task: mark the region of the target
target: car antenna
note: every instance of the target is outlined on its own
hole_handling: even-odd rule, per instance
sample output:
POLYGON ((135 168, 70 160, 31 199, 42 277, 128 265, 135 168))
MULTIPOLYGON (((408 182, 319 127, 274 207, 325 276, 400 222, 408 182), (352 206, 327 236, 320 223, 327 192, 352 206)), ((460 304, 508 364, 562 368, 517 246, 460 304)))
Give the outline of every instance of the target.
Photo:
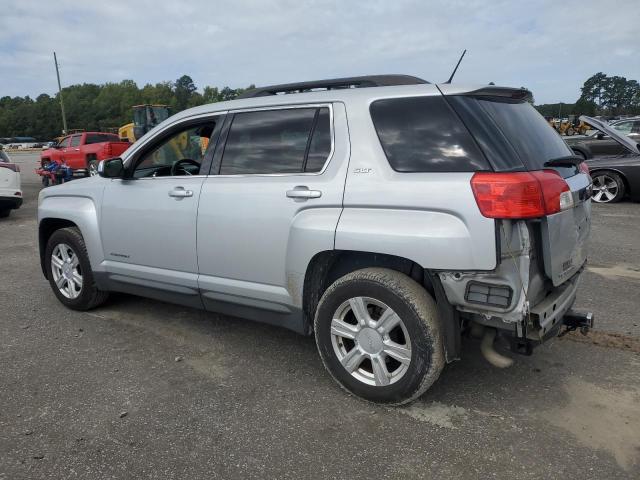
POLYGON ((447 81, 443 83, 447 84, 450 84, 455 75, 460 64, 467 50, 465 49, 462 54, 457 63, 451 75, 447 81))

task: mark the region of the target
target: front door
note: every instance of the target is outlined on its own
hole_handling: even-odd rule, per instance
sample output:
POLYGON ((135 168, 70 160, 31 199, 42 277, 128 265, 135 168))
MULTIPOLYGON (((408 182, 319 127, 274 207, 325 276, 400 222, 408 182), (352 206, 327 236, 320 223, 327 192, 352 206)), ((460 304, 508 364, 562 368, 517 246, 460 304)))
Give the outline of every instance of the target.
POLYGON ((105 189, 101 215, 101 230, 108 280, 112 288, 188 305, 201 307, 197 283, 196 232, 197 207, 205 172, 208 143, 216 120, 209 119, 203 122, 183 128, 175 128, 156 141, 152 140, 136 151, 127 165, 129 179, 113 179, 105 189))
POLYGON ((301 293, 307 264, 315 252, 333 249, 335 230, 342 207, 342 198, 349 152, 344 106, 340 105, 315 105, 235 113, 224 146, 216 150, 213 169, 220 174, 208 176, 203 185, 198 216, 198 262, 200 270, 199 282, 205 307, 214 311, 281 325, 297 330, 301 329, 301 293))

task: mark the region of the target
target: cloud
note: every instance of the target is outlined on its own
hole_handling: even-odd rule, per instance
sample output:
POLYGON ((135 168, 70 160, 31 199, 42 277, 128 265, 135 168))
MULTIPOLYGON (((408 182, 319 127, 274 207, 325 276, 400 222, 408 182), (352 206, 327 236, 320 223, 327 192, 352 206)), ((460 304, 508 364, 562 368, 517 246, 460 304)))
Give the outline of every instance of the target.
POLYGON ((464 47, 469 50, 457 75, 456 82, 505 84, 533 89, 537 102, 574 101, 584 80, 597 71, 640 79, 640 64, 633 52, 638 41, 637 0, 620 0, 613 6, 603 6, 601 1, 581 0, 517 2, 504 0, 381 1, 351 2, 332 0, 242 0, 223 2, 196 0, 185 2, 144 0, 74 1, 22 0, 5 9, 0 20, 0 64, 2 68, 0 96, 52 93, 57 89, 51 51, 57 51, 63 84, 88 82, 99 83, 131 78, 141 85, 175 79, 189 73, 198 86, 246 86, 375 73, 409 73, 434 81, 445 81, 464 47))

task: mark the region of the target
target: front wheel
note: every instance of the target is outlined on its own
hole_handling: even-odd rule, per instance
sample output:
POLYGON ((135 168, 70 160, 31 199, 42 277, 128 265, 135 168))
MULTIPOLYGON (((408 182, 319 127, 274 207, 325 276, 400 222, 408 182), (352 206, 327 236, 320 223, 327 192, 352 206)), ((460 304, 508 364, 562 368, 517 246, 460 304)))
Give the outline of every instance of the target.
POLYGON ((105 302, 108 296, 107 292, 98 290, 95 284, 91 267, 83 237, 77 228, 64 228, 54 232, 48 240, 45 255, 45 266, 49 283, 59 301, 69 308, 76 310, 88 310, 96 307, 105 302))
POLYGON ((625 191, 625 185, 621 176, 614 172, 596 172, 593 176, 593 200, 598 203, 615 203, 620 201, 624 197, 625 191))
POLYGON ((11 212, 11 210, 9 209, 1 209, 0 212, 0 218, 5 218, 9 216, 11 212))
POLYGON ((423 287, 407 276, 397 271, 381 268, 368 268, 353 272, 337 280, 326 290, 319 303, 314 322, 316 342, 324 365, 338 383, 347 390, 371 402, 399 405, 413 401, 428 389, 439 376, 444 366, 443 340, 435 302, 423 287))

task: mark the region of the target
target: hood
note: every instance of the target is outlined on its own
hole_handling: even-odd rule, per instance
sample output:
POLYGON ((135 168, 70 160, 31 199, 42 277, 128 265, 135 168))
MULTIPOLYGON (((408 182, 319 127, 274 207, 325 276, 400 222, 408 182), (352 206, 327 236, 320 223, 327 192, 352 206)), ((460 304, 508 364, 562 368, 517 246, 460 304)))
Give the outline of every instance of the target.
POLYGON ((583 115, 578 118, 584 122, 590 125, 601 132, 609 136, 634 154, 640 154, 640 145, 632 139, 622 134, 607 124, 597 119, 583 115))

